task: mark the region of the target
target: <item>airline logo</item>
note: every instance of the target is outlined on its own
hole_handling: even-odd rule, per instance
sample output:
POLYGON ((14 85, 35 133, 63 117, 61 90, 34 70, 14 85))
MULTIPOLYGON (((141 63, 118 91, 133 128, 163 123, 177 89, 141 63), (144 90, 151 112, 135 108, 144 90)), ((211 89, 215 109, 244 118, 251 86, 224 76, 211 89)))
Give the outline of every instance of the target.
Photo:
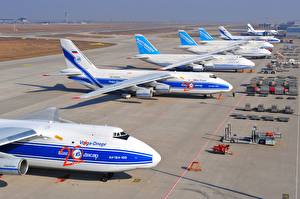
POLYGON ((226 30, 222 28, 219 28, 219 30, 221 34, 222 35, 226 37, 227 39, 231 40, 231 38, 226 30))
POLYGON ((72 154, 72 158, 74 159, 78 159, 78 160, 82 158, 83 154, 81 150, 79 149, 75 149, 72 154))
POLYGON ((87 146, 97 146, 102 147, 106 146, 106 143, 105 143, 94 141, 80 140, 80 145, 87 146))
POLYGON ((81 58, 77 50, 73 50, 71 51, 74 56, 76 61, 79 62, 81 62, 81 58))

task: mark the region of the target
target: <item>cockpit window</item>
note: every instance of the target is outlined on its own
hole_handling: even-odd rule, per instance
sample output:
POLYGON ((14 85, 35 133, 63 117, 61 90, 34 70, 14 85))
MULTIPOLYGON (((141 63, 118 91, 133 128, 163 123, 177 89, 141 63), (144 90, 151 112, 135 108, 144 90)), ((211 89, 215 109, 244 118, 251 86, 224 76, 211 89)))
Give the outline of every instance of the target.
POLYGON ((215 78, 216 80, 217 76, 212 74, 213 75, 209 75, 210 78, 215 78))
POLYGON ((126 140, 130 137, 129 136, 127 133, 123 132, 116 132, 113 134, 113 138, 121 139, 126 140))

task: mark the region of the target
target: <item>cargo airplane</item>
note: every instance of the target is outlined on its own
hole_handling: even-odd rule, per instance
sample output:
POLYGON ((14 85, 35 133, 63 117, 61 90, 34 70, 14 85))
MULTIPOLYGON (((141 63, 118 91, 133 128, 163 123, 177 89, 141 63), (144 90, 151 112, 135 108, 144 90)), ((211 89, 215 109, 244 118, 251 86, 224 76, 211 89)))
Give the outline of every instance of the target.
POLYGON ((270 43, 280 43, 280 39, 276 38, 273 36, 234 36, 229 32, 227 31, 225 27, 221 26, 219 28, 219 32, 222 38, 226 40, 244 40, 248 41, 249 40, 266 41, 270 43))
MULTIPOLYGON (((208 53, 200 55, 187 54, 161 54, 144 36, 140 34, 136 34, 135 39, 139 54, 138 54, 131 58, 136 58, 144 61, 150 63, 158 65, 163 67, 163 69, 189 70, 196 71, 235 71, 245 69, 252 69, 255 65, 255 63, 243 57, 236 55, 223 55, 217 54, 228 50, 228 47, 222 48, 217 48, 213 50, 208 53), (181 62, 185 60, 192 60, 195 59, 195 61, 188 63, 180 65, 177 64, 177 68, 173 67, 173 64, 181 62), (196 58, 200 56, 201 60, 196 58)), ((184 41, 191 39, 187 38, 187 34, 183 36, 185 37, 180 39, 184 41)))
MULTIPOLYGON (((61 39, 61 45, 65 58, 67 68, 60 71, 60 75, 66 76, 70 79, 80 83, 90 88, 94 89, 94 91, 75 98, 89 98, 96 97, 102 94, 120 90, 124 91, 126 95, 133 94, 137 97, 142 98, 151 98, 153 94, 182 93, 205 94, 203 95, 217 93, 228 92, 232 90, 232 85, 224 80, 215 76, 214 74, 210 73, 179 72, 142 70, 123 70, 101 69, 96 68, 88 59, 74 44, 71 40, 65 39, 61 39)), ((167 66, 171 68, 191 63, 201 60, 211 55, 198 55, 167 66)))
MULTIPOLYGON (((250 46, 248 41, 243 41, 225 42, 216 44, 209 42, 204 44, 199 43, 201 44, 196 43, 192 37, 186 32, 183 30, 179 30, 178 35, 180 39, 181 45, 178 47, 180 48, 193 53, 200 54, 208 53, 213 51, 218 48, 223 47, 224 51, 219 53, 233 53, 233 54, 242 56, 248 58, 263 58, 267 57, 271 55, 270 51, 266 49, 253 46, 250 46)), ((209 38, 213 39, 208 33, 204 36, 209 38)), ((203 32, 198 32, 201 36, 199 37, 203 37, 203 32)))
POLYGON ((112 176, 114 172, 119 172, 142 168, 151 168, 156 166, 161 160, 161 156, 152 148, 143 142, 131 136, 118 127, 77 124, 60 118, 56 108, 52 107, 26 116, 19 119, 0 119, 0 173, 7 175, 25 175, 29 167, 65 169, 80 171, 105 172, 105 175, 100 179, 105 181, 112 176))
POLYGON ((261 36, 276 35, 278 34, 278 31, 276 30, 255 30, 251 24, 247 24, 248 29, 247 32, 252 35, 261 36))

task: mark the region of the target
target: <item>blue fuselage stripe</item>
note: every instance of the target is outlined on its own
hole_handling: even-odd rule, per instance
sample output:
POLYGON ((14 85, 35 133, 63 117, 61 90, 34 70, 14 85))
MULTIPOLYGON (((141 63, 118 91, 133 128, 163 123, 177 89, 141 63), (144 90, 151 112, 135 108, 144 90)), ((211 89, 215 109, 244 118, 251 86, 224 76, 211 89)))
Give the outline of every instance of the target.
MULTIPOLYGON (((197 81, 193 82, 193 89, 206 90, 228 90, 229 86, 225 84, 219 84, 215 83, 203 82, 202 82, 197 81)), ((177 89, 185 89, 186 87, 185 81, 170 81, 167 80, 158 82, 168 85, 172 88, 177 89)), ((97 78, 97 81, 101 83, 103 85, 109 85, 117 83, 126 80, 124 79, 103 78, 97 78)), ((72 76, 74 77, 68 77, 71 79, 75 81, 82 81, 88 83, 90 83, 88 79, 84 77, 72 76)))
POLYGON ((68 151, 66 150, 61 151, 64 146, 60 145, 45 144, 33 143, 25 143, 14 143, 6 145, 0 147, 0 151, 4 153, 12 154, 18 157, 41 159, 54 160, 61 161, 65 161, 67 156, 69 155, 68 161, 76 161, 73 157, 73 155, 86 163, 99 164, 129 165, 142 164, 147 164, 152 163, 152 154, 146 154, 133 151, 120 150, 116 149, 109 149, 82 147, 74 150, 74 146, 67 146, 70 150, 70 154, 68 154, 68 151))
POLYGON ((10 170, 14 171, 15 170, 19 170, 16 168, 0 168, 0 170, 10 170))
POLYGON ((64 49, 63 48, 63 52, 66 58, 77 68, 89 79, 90 83, 91 83, 101 88, 102 86, 86 69, 80 65, 75 61, 76 58, 66 50, 64 49))

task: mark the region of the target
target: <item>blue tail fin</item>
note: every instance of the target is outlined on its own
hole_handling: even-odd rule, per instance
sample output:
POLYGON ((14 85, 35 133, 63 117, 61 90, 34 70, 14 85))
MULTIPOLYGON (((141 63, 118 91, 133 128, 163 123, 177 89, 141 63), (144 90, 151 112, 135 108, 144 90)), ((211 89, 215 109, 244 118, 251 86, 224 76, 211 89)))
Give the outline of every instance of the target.
POLYGON ((144 36, 140 34, 136 34, 135 37, 137 47, 140 54, 160 54, 160 52, 147 40, 144 36))
POLYGON ((181 45, 196 46, 198 45, 191 37, 188 33, 183 30, 179 30, 178 33, 178 35, 180 39, 181 45))
POLYGON ((201 41, 207 41, 214 40, 214 38, 204 29, 206 28, 199 28, 199 36, 201 41))

